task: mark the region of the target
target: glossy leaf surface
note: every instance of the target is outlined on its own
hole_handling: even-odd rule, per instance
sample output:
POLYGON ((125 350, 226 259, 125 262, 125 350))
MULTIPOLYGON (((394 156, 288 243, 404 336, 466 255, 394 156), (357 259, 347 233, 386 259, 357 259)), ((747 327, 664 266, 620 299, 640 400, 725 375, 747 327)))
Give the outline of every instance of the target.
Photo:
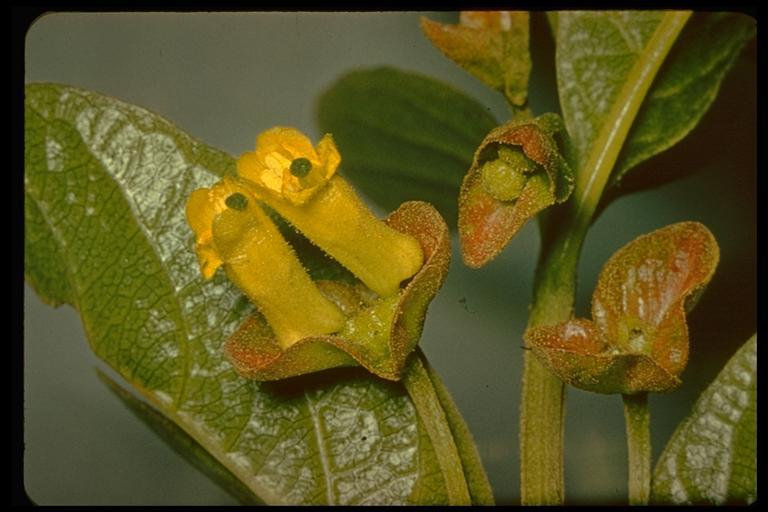
POLYGON ((209 453, 266 503, 310 504, 401 503, 446 503, 445 489, 432 448, 403 386, 384 382, 360 371, 327 372, 316 378, 261 384, 240 378, 225 359, 221 345, 252 308, 221 272, 204 283, 195 260, 192 234, 184 220, 184 205, 191 190, 211 185, 226 173, 234 173, 234 161, 230 156, 201 144, 152 113, 94 93, 52 84, 27 85, 25 110, 26 274, 40 296, 52 304, 69 303, 79 310, 92 349, 153 405, 205 448, 209 453))
POLYGON ((263 504, 250 490, 196 441, 171 420, 146 403, 142 401, 123 388, 105 373, 98 371, 98 377, 117 398, 139 419, 176 451, 180 455, 212 480, 216 482, 232 496, 244 505, 258 505, 263 504))
POLYGON ((638 60, 644 57, 643 51, 663 17, 663 13, 656 11, 633 11, 629 12, 609 11, 565 11, 557 14, 556 59, 558 90, 565 123, 578 155, 578 160, 582 165, 597 139, 604 124, 613 122, 610 116, 613 107, 638 60))

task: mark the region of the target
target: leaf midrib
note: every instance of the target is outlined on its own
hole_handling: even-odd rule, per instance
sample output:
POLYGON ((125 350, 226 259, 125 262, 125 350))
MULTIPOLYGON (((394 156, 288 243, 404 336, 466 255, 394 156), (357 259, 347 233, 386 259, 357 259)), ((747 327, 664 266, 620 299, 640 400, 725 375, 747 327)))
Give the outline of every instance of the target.
POLYGON ((306 391, 303 394, 306 401, 308 410, 312 418, 313 430, 318 449, 318 457, 321 462, 321 467, 325 478, 326 490, 326 495, 327 505, 335 505, 333 493, 333 481, 329 465, 329 461, 323 441, 321 429, 320 415, 316 409, 306 391))
POLYGON ((692 13, 688 11, 666 12, 653 34, 642 50, 627 76, 607 115, 603 120, 596 139, 592 142, 590 151, 580 163, 580 171, 577 176, 573 202, 576 224, 588 224, 598 204, 603 191, 631 127, 652 83, 678 35, 692 13))

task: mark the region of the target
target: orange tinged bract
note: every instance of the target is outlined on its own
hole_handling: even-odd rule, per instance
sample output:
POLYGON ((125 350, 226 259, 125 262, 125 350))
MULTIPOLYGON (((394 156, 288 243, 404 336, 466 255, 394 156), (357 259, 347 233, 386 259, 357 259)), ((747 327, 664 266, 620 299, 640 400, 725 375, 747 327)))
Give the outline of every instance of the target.
POLYGON ((469 267, 480 268, 496 257, 527 222, 543 209, 566 200, 573 190, 573 177, 571 168, 561 154, 557 138, 564 128, 559 117, 553 114, 545 114, 535 119, 511 122, 493 129, 478 147, 472 165, 462 183, 459 199, 459 232, 463 259, 469 267))
POLYGON ((680 375, 687 364, 689 347, 686 312, 691 309, 713 275, 719 259, 719 249, 713 236, 704 225, 694 222, 681 222, 639 237, 615 253, 603 267, 592 299, 592 320, 575 319, 556 325, 531 328, 525 334, 525 340, 540 360, 564 381, 579 388, 602 393, 632 394, 642 392, 671 390, 680 384, 680 375))
POLYGON ((465 11, 460 14, 459 23, 455 25, 443 24, 422 17, 421 25, 426 35, 442 53, 489 86, 502 92, 514 107, 523 107, 527 101, 527 93, 531 64, 529 49, 529 13, 508 11, 465 11))
POLYGON ((385 298, 373 296, 363 287, 339 282, 319 281, 318 285, 345 312, 346 322, 339 333, 306 337, 288 348, 282 348, 271 335, 268 324, 261 315, 251 315, 228 340, 224 351, 240 375, 262 381, 277 380, 340 366, 360 365, 380 377, 391 380, 400 380, 408 358, 417 347, 428 306, 444 282, 450 262, 450 238, 447 226, 438 212, 429 204, 422 202, 406 202, 386 220, 391 228, 414 237, 422 247, 425 258, 424 265, 398 294, 385 298))

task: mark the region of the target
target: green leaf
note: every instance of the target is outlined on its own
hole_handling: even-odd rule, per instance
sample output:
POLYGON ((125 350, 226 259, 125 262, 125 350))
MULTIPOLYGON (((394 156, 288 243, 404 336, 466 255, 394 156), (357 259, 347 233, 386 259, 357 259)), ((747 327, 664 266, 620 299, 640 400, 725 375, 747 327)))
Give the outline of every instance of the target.
POLYGON ((454 228, 456 224, 458 192, 464 175, 470 167, 476 147, 497 123, 484 107, 462 93, 438 81, 415 74, 388 68, 378 68, 352 72, 342 77, 320 97, 317 111, 319 126, 323 132, 332 133, 342 155, 341 171, 359 190, 389 212, 407 200, 422 200, 432 203, 454 228))
POLYGON ((219 485, 242 504, 247 505, 257 505, 262 503, 252 492, 225 467, 209 454, 201 445, 169 419, 145 402, 138 399, 105 373, 98 369, 98 377, 108 388, 132 413, 175 450, 179 454, 204 474, 219 485))
POLYGON ((644 49, 664 17, 664 13, 657 11, 634 11, 630 12, 608 11, 566 11, 557 14, 556 57, 558 89, 565 123, 578 155, 579 167, 583 166, 586 156, 592 149, 605 123, 614 122, 611 118, 612 108, 637 62, 643 55, 644 49))
MULTIPOLYGON (((614 165, 609 184, 614 187, 640 163, 673 146, 693 130, 715 99, 723 79, 746 42, 755 34, 755 21, 747 16, 729 13, 697 13, 689 20, 660 69, 642 104, 614 165)), ((557 13, 557 54, 558 86, 563 114, 569 133, 575 144, 581 167, 586 164, 588 154, 594 151, 601 131, 616 121, 612 118, 613 106, 628 83, 635 78, 631 71, 648 56, 643 52, 665 16, 665 12, 643 11, 572 12, 557 13)), ((656 177, 644 177, 644 186, 652 186, 681 173, 665 173, 656 177)))
POLYGON ((25 278, 38 293, 45 302, 53 306, 57 306, 66 303, 72 303, 73 299, 66 268, 65 261, 53 237, 48 236, 46 221, 38 207, 25 191, 25 199, 24 203, 25 217, 25 278), (26 271, 33 268, 38 270, 34 272, 26 271))
POLYGON ((26 87, 25 120, 25 168, 27 260, 26 275, 37 293, 53 304, 68 303, 78 308, 92 349, 160 412, 188 434, 265 503, 276 504, 412 503, 415 495, 420 503, 447 503, 445 488, 432 446, 401 383, 386 383, 359 369, 332 371, 303 378, 265 384, 240 378, 223 357, 222 344, 253 308, 220 272, 210 282, 202 282, 193 250, 194 239, 184 219, 184 205, 192 190, 213 184, 222 174, 235 172, 233 157, 195 141, 155 114, 94 93, 54 84, 33 84, 26 87))
POLYGON ((756 389, 757 339, 755 334, 731 359, 714 381, 702 394, 694 406, 692 412, 678 427, 663 452, 655 468, 652 491, 652 502, 683 504, 748 504, 754 502, 757 496, 756 477, 757 468, 756 441, 756 389))
POLYGON ((746 43, 755 35, 756 21, 745 15, 734 13, 696 13, 689 21, 669 55, 649 92, 619 157, 612 178, 612 185, 618 185, 628 172, 640 163, 669 148, 688 135, 699 122, 716 98, 722 82, 746 43))

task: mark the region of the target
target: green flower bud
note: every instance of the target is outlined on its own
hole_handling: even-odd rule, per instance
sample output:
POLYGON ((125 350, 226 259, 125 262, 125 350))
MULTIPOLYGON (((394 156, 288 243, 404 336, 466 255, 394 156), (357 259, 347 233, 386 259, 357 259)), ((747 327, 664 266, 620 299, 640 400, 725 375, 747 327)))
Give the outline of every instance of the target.
POLYGON ((477 149, 473 164, 463 182, 459 200, 459 232, 462 244, 462 255, 466 264, 475 268, 481 267, 496 256, 522 227, 528 221, 543 209, 566 200, 573 190, 573 174, 561 151, 560 145, 565 135, 561 119, 554 114, 546 114, 535 119, 516 120, 496 128, 489 133, 477 149))
POLYGON ((513 201, 519 197, 531 174, 542 169, 540 165, 528 158, 520 151, 502 145, 498 152, 498 159, 485 162, 481 170, 482 176, 481 181, 485 190, 495 198, 501 201, 513 201))

